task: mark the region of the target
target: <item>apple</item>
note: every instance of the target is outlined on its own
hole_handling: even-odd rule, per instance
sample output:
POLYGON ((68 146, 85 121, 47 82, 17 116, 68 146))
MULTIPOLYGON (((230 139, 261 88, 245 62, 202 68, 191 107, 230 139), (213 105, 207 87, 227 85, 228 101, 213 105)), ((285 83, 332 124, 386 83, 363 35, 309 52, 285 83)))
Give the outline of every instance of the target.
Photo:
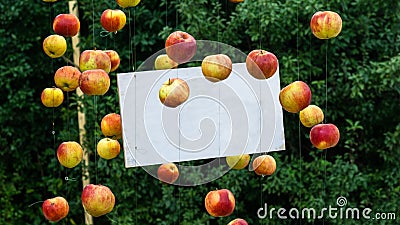
POLYGON ((112 159, 118 156, 120 152, 120 144, 118 140, 116 140, 108 138, 102 138, 97 144, 97 152, 100 157, 107 160, 112 159))
POLYGON ((299 118, 302 124, 306 127, 312 127, 317 124, 321 123, 324 119, 324 114, 321 108, 315 105, 310 105, 300 111, 299 116, 299 118))
POLYGON ((228 216, 233 213, 235 206, 235 200, 234 196, 230 190, 226 189, 222 189, 218 190, 211 191, 206 195, 205 200, 205 207, 207 211, 211 216, 218 217, 223 217, 228 216))
POLYGON ((264 175, 262 176, 268 175, 272 175, 276 170, 276 162, 274 158, 272 156, 268 155, 262 155, 255 158, 252 164, 252 167, 254 171, 257 175, 264 175))
POLYGON ((77 35, 80 29, 80 22, 78 18, 78 17, 73 14, 59 14, 54 18, 53 23, 53 29, 56 34, 61 35, 65 37, 71 37, 77 35))
POLYGON ((215 55, 210 55, 205 57, 202 62, 201 66, 202 72, 206 79, 210 81, 215 82, 223 80, 227 78, 231 74, 232 68, 232 62, 228 55, 222 54, 217 54, 215 55))
POLYGON ((178 63, 169 58, 167 54, 162 54, 158 56, 157 56, 155 60, 154 66, 156 70, 161 70, 177 68, 178 64, 178 63))
POLYGON ((243 154, 241 155, 231 156, 227 156, 226 159, 226 161, 229 167, 233 169, 239 170, 244 168, 249 164, 250 160, 250 155, 248 154, 243 154))
POLYGON ((51 87, 53 88, 46 88, 42 91, 41 96, 41 101, 44 106, 49 107, 57 107, 61 105, 64 99, 64 95, 61 89, 56 87, 51 87))
POLYGON ((237 218, 233 220, 226 225, 248 225, 247 221, 243 219, 239 218, 237 218))
POLYGON ((83 157, 83 150, 80 144, 74 141, 66 141, 68 142, 63 142, 58 146, 57 153, 57 158, 61 165, 68 168, 72 168, 78 165, 81 161, 83 157))
POLYGON ((305 108, 310 104, 312 95, 309 87, 305 82, 301 81, 295 81, 285 87, 280 91, 279 96, 279 100, 282 107, 287 111, 293 113, 297 113, 304 109, 305 108))
POLYGON ((103 12, 100 19, 101 24, 104 29, 110 32, 115 32, 120 30, 125 26, 126 22, 126 17, 125 13, 121 10, 117 9, 107 9, 103 11, 103 12))
POLYGON ((133 7, 139 4, 140 2, 140 0, 116 0, 117 3, 120 7, 125 8, 129 7, 133 7))
POLYGON ((111 63, 111 67, 110 72, 112 72, 118 69, 118 68, 120 64, 120 57, 118 53, 114 50, 105 50, 104 52, 109 56, 111 63))
POLYGON ((165 43, 166 52, 169 57, 170 58, 174 61, 180 64, 187 62, 195 55, 196 51, 196 41, 194 37, 188 33, 187 32, 179 31, 175 31, 168 36, 165 43))
POLYGON ((122 126, 121 117, 119 114, 113 113, 109 113, 102 118, 100 126, 102 131, 103 135, 109 138, 117 140, 122 138, 122 126))
POLYGON ((63 56, 67 49, 67 43, 64 37, 60 35, 54 34, 45 38, 42 45, 44 51, 49 57, 54 58, 59 58, 59 57, 63 56))
POLYGON ((190 92, 190 91, 189 87, 185 81, 179 78, 170 78, 162 84, 161 88, 159 90, 159 98, 162 104, 166 106, 171 107, 173 108, 178 106, 187 100, 189 96, 190 92))
POLYGON ((342 26, 342 20, 339 14, 335 12, 329 11, 317 11, 312 17, 310 22, 310 26, 311 30, 315 37, 319 38, 320 39, 328 39, 336 37, 341 32, 342 26))
POLYGON ((333 124, 318 124, 311 128, 310 135, 310 140, 313 146, 321 150, 329 148, 336 146, 339 141, 340 137, 340 133, 338 128, 333 124))
POLYGON ((83 72, 87 70, 98 69, 102 69, 107 73, 109 73, 111 69, 111 60, 109 56, 104 51, 100 50, 86 50, 81 53, 79 60, 79 67, 82 73, 83 72))
POLYGON ((165 183, 172 184, 178 179, 179 175, 179 171, 177 166, 173 163, 165 163, 161 165, 160 165, 157 171, 158 179, 163 182, 165 183))
POLYGON ((57 222, 64 218, 68 215, 69 211, 69 205, 66 199, 62 197, 58 196, 53 198, 47 199, 43 202, 42 207, 42 211, 46 219, 52 222, 57 222))
POLYGON ((98 217, 106 214, 112 211, 114 207, 115 203, 115 197, 111 190, 107 186, 99 185, 89 184, 84 187, 81 197, 83 207, 87 213, 94 217, 98 217))
POLYGON ((277 70, 278 66, 278 61, 276 56, 272 53, 264 50, 258 49, 259 50, 254 50, 249 53, 246 58, 246 68, 250 75, 257 79, 265 79, 269 78, 273 76, 277 70))
POLYGON ((72 91, 74 91, 79 85, 79 81, 81 74, 81 72, 76 67, 70 66, 64 66, 62 67, 61 67, 55 72, 54 79, 56 86, 62 90, 67 92, 72 91))
POLYGON ((91 70, 87 70, 82 73, 79 80, 79 86, 83 93, 87 94, 88 95, 104 95, 108 90, 110 86, 110 79, 108 75, 104 70, 100 69, 93 69, 91 70))

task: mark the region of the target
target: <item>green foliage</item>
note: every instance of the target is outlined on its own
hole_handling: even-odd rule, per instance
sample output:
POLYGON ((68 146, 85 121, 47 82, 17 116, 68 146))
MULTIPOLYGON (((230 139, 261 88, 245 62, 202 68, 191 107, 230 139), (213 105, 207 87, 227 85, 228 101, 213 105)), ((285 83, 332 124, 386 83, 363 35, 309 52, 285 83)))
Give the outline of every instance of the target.
MULTIPOLYGON (((327 122, 336 124, 341 132, 341 139, 337 147, 322 152, 312 147, 308 139, 309 129, 300 126, 297 115, 284 112, 286 151, 273 153, 279 167, 273 176, 261 177, 248 170, 230 171, 222 177, 208 184, 191 187, 185 187, 163 184, 140 168, 125 168, 123 154, 112 160, 106 161, 98 157, 95 150, 96 142, 101 139, 100 122, 103 116, 112 112, 119 113, 116 71, 110 74, 112 85, 106 96, 86 96, 80 100, 75 93, 68 93, 62 106, 55 109, 45 108, 40 101, 40 93, 45 87, 54 86, 53 75, 58 68, 71 63, 62 58, 51 59, 42 52, 42 40, 53 33, 51 23, 56 14, 68 12, 68 1, 59 0, 56 4, 24 0, 16 1, 0 0, 0 46, 3 61, 0 65, 1 89, 0 121, 2 125, 0 140, 0 224, 47 224, 41 212, 41 201, 57 195, 66 197, 70 205, 70 214, 60 224, 84 224, 80 195, 82 189, 81 166, 71 169, 64 169, 55 158, 56 147, 65 140, 79 141, 77 100, 82 101, 85 107, 81 110, 86 114, 86 136, 84 146, 90 151, 90 178, 92 183, 99 183, 109 186, 116 196, 116 207, 109 215, 93 219, 97 224, 226 224, 236 217, 244 218, 251 224, 358 224, 358 220, 301 220, 259 219, 256 211, 266 203, 271 207, 299 208, 306 207, 322 208, 336 205, 336 198, 345 196, 350 207, 368 207, 377 212, 394 212, 400 217, 400 176, 398 172, 400 157, 400 41, 400 6, 398 1, 357 1, 343 0, 323 1, 277 0, 273 1, 257 0, 234 4, 227 1, 201 0, 197 1, 179 0, 142 1, 136 8, 123 9, 128 18, 127 27, 115 34, 105 34, 99 23, 100 14, 107 8, 119 8, 114 1, 101 1, 79 0, 79 11, 81 23, 80 49, 114 49, 121 55, 121 66, 117 72, 130 72, 151 55, 164 47, 164 40, 170 32, 180 29, 191 33, 196 39, 220 41, 240 49, 246 53, 255 48, 262 48, 272 52, 279 58, 282 87, 298 79, 308 83, 313 93, 312 103, 320 106, 324 111, 327 122), (319 40, 312 36, 309 26, 310 17, 318 10, 330 10, 338 12, 343 20, 343 30, 337 38, 330 40, 319 40), (204 198, 208 191, 218 188, 229 188, 235 195, 237 203, 234 214, 225 218, 212 218, 204 209, 204 198)), ((69 48, 65 56, 72 61, 71 39, 67 38, 69 48)), ((398 220, 374 221, 378 224, 398 224, 398 220)))

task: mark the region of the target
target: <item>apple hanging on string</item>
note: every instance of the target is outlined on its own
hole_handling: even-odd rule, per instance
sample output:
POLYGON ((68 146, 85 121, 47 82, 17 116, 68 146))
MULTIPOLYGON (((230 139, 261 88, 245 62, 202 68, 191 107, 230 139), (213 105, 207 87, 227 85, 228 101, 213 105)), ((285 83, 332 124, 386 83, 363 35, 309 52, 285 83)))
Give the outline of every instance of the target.
POLYGON ((79 67, 81 72, 83 72, 87 70, 100 69, 104 70, 108 74, 111 70, 111 60, 109 56, 104 51, 100 50, 85 50, 80 54, 79 63, 79 67))
POLYGON ((186 32, 180 31, 175 31, 168 36, 165 43, 166 52, 169 57, 171 59, 179 64, 182 64, 187 62, 191 60, 194 55, 195 55, 197 47, 195 38, 193 36, 186 32))
POLYGON ((162 104, 163 104, 168 107, 174 108, 180 105, 185 102, 188 98, 190 93, 190 91, 189 87, 185 81, 179 78, 171 78, 169 79, 163 83, 159 90, 159 98, 162 104))
POLYGON ((80 29, 80 22, 78 18, 78 17, 73 14, 59 14, 54 18, 53 23, 53 31, 57 34, 61 35, 65 37, 72 37, 78 34, 78 33, 80 29))
POLYGON ((173 163, 165 163, 161 165, 160 165, 157 171, 157 175, 159 180, 165 183, 172 184, 178 179, 179 175, 179 170, 177 166, 173 163))
POLYGON ((304 109, 305 108, 310 104, 312 95, 309 87, 305 82, 301 81, 295 81, 285 87, 280 91, 279 96, 279 100, 282 107, 287 111, 293 113, 297 113, 304 109))
POLYGON ((169 58, 167 54, 162 54, 158 56, 157 56, 155 60, 154 65, 155 70, 163 70, 177 68, 178 64, 178 63, 174 61, 170 58, 169 58))
POLYGON ((312 17, 310 22, 310 26, 311 30, 315 37, 319 38, 320 39, 329 39, 334 38, 339 35, 342 29, 342 20, 339 14, 335 12, 331 11, 317 11, 312 17))
POLYGON ((218 190, 211 191, 206 195, 205 200, 205 206, 206 210, 211 216, 218 217, 223 217, 231 215, 233 213, 235 206, 235 198, 231 191, 227 189, 220 189, 218 190))
POLYGON ((117 3, 120 7, 125 8, 130 7, 134 7, 140 3, 140 0, 116 0, 117 3))
POLYGON ((299 118, 302 124, 306 127, 312 127, 317 124, 321 123, 324 119, 324 114, 321 108, 315 105, 310 105, 300 111, 299 116, 299 118))
POLYGON ((88 95, 103 95, 109 90, 110 84, 110 79, 108 75, 104 70, 100 69, 93 69, 89 70, 83 71, 80 77, 79 84, 79 86, 83 93, 87 94, 88 95))
POLYGON ((64 37, 60 35, 54 34, 52 35, 50 35, 44 39, 42 46, 45 53, 47 55, 52 58, 57 58, 62 57, 65 53, 67 49, 67 43, 64 37))
POLYGON ((116 140, 108 138, 102 138, 97 144, 96 149, 99 156, 104 159, 109 160, 115 158, 119 155, 120 151, 120 144, 118 140, 116 140))
POLYGON ((111 63, 111 67, 110 72, 113 72, 118 69, 118 68, 120 64, 120 57, 118 53, 114 50, 104 50, 105 53, 109 56, 111 63))
POLYGON ((125 13, 121 10, 117 9, 107 9, 103 11, 103 12, 100 19, 101 24, 104 29, 110 32, 116 32, 120 30, 125 26, 126 22, 126 17, 125 13))
POLYGON ((263 176, 268 175, 272 175, 276 170, 276 162, 274 158, 270 155, 262 155, 255 158, 252 164, 252 167, 254 171, 257 175, 261 175, 263 176))
POLYGON ((231 73, 232 69, 232 62, 229 56, 228 56, 224 54, 215 54, 217 55, 212 55, 206 56, 203 60, 201 65, 202 73, 206 79, 212 82, 216 82, 224 80, 228 78, 231 73))
POLYGON ((45 218, 51 222, 57 222, 61 220, 67 216, 69 212, 69 205, 66 199, 62 197, 58 196, 53 198, 47 199, 43 202, 42 207, 42 211, 45 218))
POLYGON ((64 99, 64 95, 61 89, 56 87, 51 87, 53 88, 46 88, 42 91, 41 96, 41 101, 44 106, 49 107, 57 107, 61 105, 64 99))
POLYGON ((265 79, 269 78, 273 76, 277 70, 278 66, 278 60, 276 56, 272 53, 264 50, 258 49, 259 50, 254 50, 249 53, 246 58, 246 68, 250 75, 257 79, 265 79))
POLYGON ((319 124, 314 126, 313 126, 310 132, 310 140, 313 146, 317 148, 318 149, 323 150, 329 148, 335 147, 338 143, 340 138, 340 133, 338 128, 333 124, 319 124))
POLYGON ((80 144, 74 141, 69 141, 61 143, 57 149, 57 158, 61 165, 68 168, 72 168, 78 165, 81 161, 83 157, 83 150, 80 144))
POLYGON ((117 140, 122 138, 122 126, 121 117, 119 114, 113 113, 109 113, 103 117, 100 124, 101 130, 104 136, 109 138, 117 140))
POLYGON ((248 154, 244 154, 240 155, 232 156, 227 156, 226 159, 226 161, 229 167, 236 170, 244 169, 249 163, 250 161, 250 155, 248 154))
POLYGON ((74 91, 79 85, 79 81, 81 74, 81 73, 76 67, 70 66, 65 66, 61 67, 55 72, 54 79, 56 86, 62 90, 67 92, 74 91))
POLYGON ((115 203, 115 197, 111 190, 107 186, 101 185, 88 184, 84 188, 82 192, 81 198, 83 207, 87 213, 94 217, 98 217, 109 213, 113 210, 115 203))

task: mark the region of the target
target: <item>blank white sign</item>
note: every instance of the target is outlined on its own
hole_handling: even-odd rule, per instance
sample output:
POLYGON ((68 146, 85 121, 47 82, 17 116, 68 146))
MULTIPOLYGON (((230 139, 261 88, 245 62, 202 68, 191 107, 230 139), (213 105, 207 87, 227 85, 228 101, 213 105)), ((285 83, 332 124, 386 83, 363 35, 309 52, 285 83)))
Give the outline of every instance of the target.
POLYGON ((225 80, 214 83, 205 79, 201 71, 201 67, 196 67, 165 70, 156 70, 118 74, 117 78, 123 131, 123 143, 125 162, 125 167, 133 167, 160 164, 167 162, 178 162, 223 157, 232 155, 247 154, 284 150, 285 146, 282 109, 278 99, 280 88, 279 69, 271 78, 264 80, 257 80, 248 74, 245 63, 234 63, 231 75, 225 80), (186 81, 190 89, 190 95, 188 100, 176 108, 170 108, 163 105, 160 101, 158 95, 162 83, 175 76, 186 81))

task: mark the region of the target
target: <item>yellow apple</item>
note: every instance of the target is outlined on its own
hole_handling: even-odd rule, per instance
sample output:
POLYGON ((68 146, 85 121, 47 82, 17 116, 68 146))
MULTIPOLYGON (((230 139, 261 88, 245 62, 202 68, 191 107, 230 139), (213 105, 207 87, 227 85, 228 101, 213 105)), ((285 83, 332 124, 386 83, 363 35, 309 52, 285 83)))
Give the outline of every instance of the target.
POLYGON ((115 203, 115 197, 111 190, 107 186, 99 185, 89 184, 84 187, 81 195, 81 199, 83 207, 87 213, 94 217, 98 217, 107 214, 113 210, 115 203))
POLYGON ((173 108, 178 106, 187 100, 189 96, 190 92, 189 87, 185 81, 179 78, 171 78, 169 79, 163 83, 159 90, 159 98, 162 104, 166 106, 171 107, 173 108))
POLYGON ((324 114, 321 108, 315 105, 310 105, 300 111, 299 116, 299 118, 302 124, 306 127, 312 127, 317 124, 321 123, 324 119, 324 114))
POLYGON ((342 20, 339 14, 335 12, 329 11, 319 11, 314 14, 311 19, 310 23, 310 27, 314 36, 320 39, 328 39, 336 37, 341 32, 342 26, 342 20))
POLYGON ((177 67, 178 65, 178 63, 174 61, 170 58, 169 58, 167 54, 162 54, 158 56, 157 56, 155 60, 154 65, 155 69, 158 70, 172 69, 177 67))
POLYGON ((57 107, 61 105, 64 99, 64 95, 61 89, 56 87, 52 87, 54 88, 46 88, 42 91, 41 96, 41 101, 44 106, 49 107, 57 107))
POLYGON ((49 57, 54 58, 58 58, 62 56, 63 56, 67 49, 67 43, 64 37, 60 35, 54 34, 55 35, 51 35, 45 38, 43 42, 43 49, 44 51, 49 57))
POLYGON ((97 152, 100 157, 107 160, 112 159, 118 156, 120 152, 120 144, 118 140, 116 140, 108 138, 102 138, 97 144, 97 152))
POLYGON ((228 55, 222 54, 217 54, 215 55, 210 55, 205 57, 202 62, 201 66, 202 72, 206 79, 210 81, 215 82, 223 80, 227 78, 231 74, 232 68, 232 62, 228 55))
POLYGON ((61 165, 68 168, 72 168, 78 165, 81 161, 83 157, 83 150, 80 144, 74 141, 67 141, 69 142, 64 142, 60 144, 57 150, 57 158, 61 165))
POLYGON ((139 4, 140 2, 140 0, 116 0, 117 3, 120 7, 125 8, 129 7, 133 7, 139 4))
POLYGON ((111 60, 109 56, 104 51, 100 50, 85 50, 80 54, 79 63, 79 67, 82 73, 83 72, 87 70, 100 69, 101 69, 108 73, 111 71, 111 60))
POLYGON ((249 164, 250 160, 250 155, 248 154, 243 154, 241 155, 231 156, 227 156, 226 159, 226 161, 229 167, 233 169, 239 170, 244 168, 249 164))

